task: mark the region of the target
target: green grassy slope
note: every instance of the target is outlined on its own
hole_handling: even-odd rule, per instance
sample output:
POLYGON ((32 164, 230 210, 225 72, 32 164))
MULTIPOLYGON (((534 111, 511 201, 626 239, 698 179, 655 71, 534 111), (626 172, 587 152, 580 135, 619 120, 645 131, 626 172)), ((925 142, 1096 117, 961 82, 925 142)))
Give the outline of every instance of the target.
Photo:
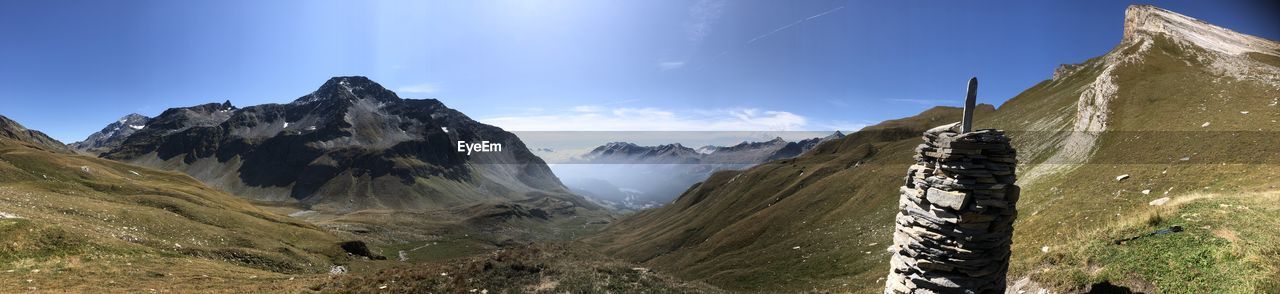
MULTIPOLYGON (((643 212, 614 224, 604 233, 587 239, 609 253, 645 263, 686 278, 703 280, 730 290, 763 290, 768 291, 819 288, 856 289, 875 282, 887 265, 886 247, 893 214, 887 208, 895 207, 897 190, 921 132, 930 127, 956 121, 960 115, 959 109, 938 107, 906 119, 884 122, 841 140, 824 143, 806 156, 771 162, 743 171, 718 172, 703 183, 693 187, 672 204, 643 212)), ((977 113, 988 116, 994 108, 985 104, 977 113)))
POLYGON ((161 171, 83 156, 31 148, 30 144, 0 137, 0 211, 12 216, 0 219, 0 289, 17 289, 85 291, 166 289, 191 291, 288 288, 288 275, 325 273, 335 264, 346 264, 351 260, 338 245, 340 239, 307 223, 266 212, 242 200, 210 188, 183 174, 161 171))
MULTIPOLYGON (((1168 196, 1175 200, 1208 193, 1228 197, 1276 190, 1280 149, 1279 127, 1280 109, 1272 103, 1280 94, 1276 86, 1254 80, 1223 77, 1196 57, 1208 54, 1196 48, 1180 46, 1170 40, 1157 38, 1139 63, 1117 67, 1113 78, 1120 86, 1110 106, 1108 131, 1100 136, 1088 164, 1024 185, 1020 219, 1015 228, 1013 275, 1030 275, 1061 290, 1081 290, 1093 283, 1107 280, 1120 285, 1163 292, 1216 292, 1220 290, 1251 292, 1275 288, 1256 283, 1239 284, 1238 279, 1224 276, 1187 279, 1185 267, 1203 265, 1214 267, 1242 266, 1263 268, 1239 278, 1274 277, 1277 273, 1274 260, 1257 259, 1237 261, 1227 256, 1208 256, 1198 260, 1172 258, 1173 265, 1136 270, 1135 259, 1112 259, 1111 251, 1125 251, 1149 262, 1165 253, 1136 251, 1119 246, 1094 246, 1114 239, 1116 230, 1130 232, 1140 229, 1128 224, 1146 214, 1152 200, 1168 196), (1088 270, 1070 271, 1074 276, 1054 276, 1043 272, 1062 273, 1064 266, 1056 262, 1058 249, 1096 254, 1076 257, 1087 261, 1088 270), (1116 268, 1135 270, 1123 277, 1115 273, 1116 268), (1129 174, 1131 178, 1117 182, 1116 176, 1129 174)), ((990 124, 1012 129, 1023 127, 1015 121, 998 119, 1005 116, 1030 115, 1040 110, 1022 104, 1036 97, 1016 98, 1004 106, 990 124)), ((1197 240, 1167 241, 1177 245, 1166 249, 1188 249, 1185 254, 1205 254, 1189 248, 1196 242, 1236 243, 1210 234, 1213 229, 1196 226, 1176 238, 1205 237, 1197 240)), ((1242 237, 1245 243, 1280 237, 1280 230, 1242 237)), ((1255 222, 1274 221, 1261 214, 1243 218, 1255 222)), ((1023 166, 1032 166, 1042 162, 1033 160, 1023 166)), ((1023 142, 1039 139, 1029 135, 1023 142)))
MULTIPOLYGON (((1080 291, 1101 280, 1131 288, 1170 292, 1210 290, 1260 291, 1274 285, 1256 282, 1257 277, 1275 277, 1277 272, 1271 247, 1258 245, 1280 237, 1280 231, 1240 228, 1255 234, 1225 238, 1213 233, 1215 225, 1187 227, 1187 231, 1174 236, 1192 241, 1160 245, 1169 250, 1208 250, 1199 258, 1160 259, 1159 251, 1102 245, 1118 235, 1149 229, 1131 225, 1150 214, 1148 202, 1166 196, 1177 200, 1207 193, 1248 202, 1251 195, 1276 190, 1280 149, 1278 87, 1263 80, 1229 74, 1212 64, 1208 51, 1157 36, 1143 43, 1124 43, 1105 56, 1086 61, 1073 72, 1035 85, 992 112, 978 115, 977 128, 1008 129, 1020 156, 1020 183, 1023 187, 1015 231, 1011 279, 1028 276, 1059 291, 1080 291), (1073 141, 1071 131, 1083 117, 1098 117, 1107 131, 1093 139, 1073 141), (1217 266, 1183 288, 1174 287, 1194 264, 1217 266), (1249 276, 1225 278, 1229 270, 1243 270, 1249 276), (1157 260, 1173 261, 1168 266, 1148 267, 1157 260), (1130 174, 1127 180, 1117 181, 1116 176, 1130 174), (1114 88, 1101 87, 1107 79, 1114 88)), ((953 116, 925 114, 905 120, 919 123, 904 135, 877 141, 856 133, 796 159, 767 163, 745 171, 720 173, 686 192, 673 204, 626 218, 590 240, 608 253, 733 290, 764 291, 830 290, 879 292, 888 266, 886 253, 899 187, 922 129, 958 120, 953 116)), ((1238 220, 1266 223, 1269 211, 1238 220)), ((1270 55, 1249 55, 1260 63, 1276 66, 1270 55)), ((1198 213, 1198 202, 1178 209, 1198 213)))

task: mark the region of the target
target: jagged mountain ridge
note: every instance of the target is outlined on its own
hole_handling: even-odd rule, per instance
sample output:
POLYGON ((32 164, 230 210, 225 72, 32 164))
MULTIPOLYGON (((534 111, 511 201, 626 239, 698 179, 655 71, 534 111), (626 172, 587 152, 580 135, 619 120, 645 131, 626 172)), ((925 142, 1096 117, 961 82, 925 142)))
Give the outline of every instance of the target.
MULTIPOLYGON (((1120 229, 1112 226, 1145 223, 1154 212, 1150 202, 1163 196, 1196 201, 1206 193, 1236 194, 1240 191, 1275 190, 1274 180, 1280 173, 1269 154, 1280 154, 1274 134, 1280 114, 1280 59, 1273 58, 1278 43, 1244 35, 1152 6, 1131 6, 1127 11, 1121 42, 1104 55, 1056 70, 1052 79, 1038 83, 991 112, 979 112, 975 126, 1009 130, 1019 154, 1020 215, 1015 227, 1011 280, 1026 277, 1054 286, 1054 291, 1086 291, 1091 283, 1101 281, 1155 291, 1175 289, 1202 293, 1241 285, 1246 293, 1267 289, 1265 280, 1276 272, 1245 275, 1214 269, 1192 273, 1184 270, 1154 271, 1156 267, 1201 268, 1176 258, 1144 256, 1135 259, 1161 261, 1137 267, 1113 257, 1138 252, 1180 252, 1211 249, 1157 242, 1158 248, 1127 249, 1108 246, 1110 240, 1152 229, 1144 226, 1120 229), (1208 275, 1231 277, 1191 290, 1178 283, 1208 275)), ((789 291, 829 288, 834 291, 881 292, 888 264, 887 252, 901 182, 922 129, 958 120, 954 113, 897 131, 875 131, 883 126, 931 117, 927 112, 912 118, 887 123, 820 146, 813 152, 793 159, 768 163, 740 172, 720 172, 683 194, 673 204, 627 217, 593 239, 610 253, 675 273, 685 279, 701 279, 736 291, 789 291)), ((1241 230, 1229 224, 1187 226, 1194 239, 1221 242, 1209 247, 1245 257, 1248 268, 1274 268, 1275 264, 1264 256, 1229 249, 1235 241, 1221 241, 1221 230, 1241 230)), ((1162 212, 1177 217, 1196 218, 1175 212, 1162 212)))
POLYGON ((666 164, 692 164, 701 162, 702 153, 678 143, 653 146, 642 146, 627 142, 610 142, 596 148, 587 153, 580 162, 599 163, 643 163, 666 164))
POLYGON ((299 203, 313 209, 340 212, 369 209, 419 210, 554 196, 561 201, 590 206, 565 188, 540 159, 532 154, 516 136, 499 128, 479 123, 433 99, 404 99, 365 77, 336 77, 327 81, 315 91, 287 104, 267 104, 238 108, 228 102, 169 109, 102 157, 185 172, 211 185, 254 200, 299 203), (501 152, 467 154, 457 151, 457 141, 475 142, 488 141, 504 145, 501 152))
POLYGON ((89 135, 85 140, 69 144, 68 146, 78 151, 89 154, 97 155, 110 150, 118 146, 128 137, 138 130, 144 128, 147 123, 152 118, 134 113, 125 116, 110 124, 99 131, 89 135))
POLYGON ((819 138, 812 138, 794 142, 789 142, 770 156, 767 160, 774 160, 790 158, 799 156, 815 148, 820 144, 827 141, 836 140, 844 138, 846 135, 839 131, 836 131, 830 135, 819 138))

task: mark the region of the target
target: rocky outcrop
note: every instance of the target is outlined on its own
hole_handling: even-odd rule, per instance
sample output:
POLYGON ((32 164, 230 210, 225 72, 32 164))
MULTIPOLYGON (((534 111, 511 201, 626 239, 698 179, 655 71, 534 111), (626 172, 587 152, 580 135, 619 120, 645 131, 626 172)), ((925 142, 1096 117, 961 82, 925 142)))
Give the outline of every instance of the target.
POLYGON ((916 163, 909 168, 905 185, 900 188, 899 211, 893 236, 891 268, 884 293, 1003 293, 1006 286, 1013 222, 1017 215, 1016 203, 1019 197, 1019 188, 1015 184, 1016 153, 1002 131, 988 129, 959 134, 957 123, 928 130, 924 135, 925 143, 917 147, 916 163))
POLYGON ((1252 52, 1276 56, 1280 56, 1280 44, 1266 39, 1243 34, 1184 15, 1149 5, 1132 5, 1126 9, 1122 43, 1134 43, 1160 35, 1176 40, 1193 44, 1202 48, 1233 55, 1252 52))
POLYGON ((1052 76, 1052 80, 1059 80, 1070 75, 1083 68, 1082 64, 1062 64, 1055 68, 1052 76))

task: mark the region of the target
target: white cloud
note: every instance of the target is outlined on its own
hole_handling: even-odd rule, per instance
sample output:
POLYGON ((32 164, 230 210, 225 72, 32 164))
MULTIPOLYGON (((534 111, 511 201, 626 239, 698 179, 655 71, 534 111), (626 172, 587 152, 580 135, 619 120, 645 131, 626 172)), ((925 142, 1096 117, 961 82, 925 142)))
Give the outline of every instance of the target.
POLYGON ((664 61, 658 63, 658 67, 664 71, 669 70, 678 69, 684 67, 685 63, 684 61, 664 61))
POLYGON ((789 131, 806 130, 810 125, 809 120, 803 116, 788 112, 747 108, 704 110, 680 111, 648 107, 644 108, 608 108, 600 106, 578 106, 558 114, 537 114, 518 116, 501 116, 478 119, 482 122, 498 126, 509 131, 789 131))
POLYGON ((576 112, 587 113, 601 112, 605 110, 605 108, 600 106, 588 105, 584 105, 580 106, 576 106, 571 109, 576 112))
POLYGON ((396 89, 396 92, 404 93, 427 94, 437 93, 439 89, 436 85, 427 83, 405 86, 396 89))

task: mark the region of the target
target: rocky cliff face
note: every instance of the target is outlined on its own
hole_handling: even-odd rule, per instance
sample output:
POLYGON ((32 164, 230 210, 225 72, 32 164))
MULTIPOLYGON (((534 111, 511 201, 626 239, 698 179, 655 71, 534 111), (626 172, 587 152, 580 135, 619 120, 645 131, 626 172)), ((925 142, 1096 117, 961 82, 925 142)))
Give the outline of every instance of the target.
POLYGON ((1136 43, 1160 36, 1178 40, 1185 43, 1209 50, 1227 54, 1235 55, 1253 52, 1276 56, 1280 56, 1280 45, 1273 41, 1249 35, 1243 34, 1184 15, 1149 5, 1133 5, 1126 10, 1122 43, 1136 43))
POLYGON ((69 144, 67 145, 77 151, 93 155, 97 155, 110 150, 120 145, 124 140, 137 131, 143 129, 152 118, 135 113, 127 115, 108 125, 101 130, 90 135, 85 140, 69 144))
POLYGON ((209 184, 255 200, 298 203, 313 209, 341 212, 369 209, 422 210, 493 201, 520 200, 557 195, 567 201, 578 202, 551 172, 542 160, 530 153, 516 136, 499 128, 479 123, 433 99, 402 99, 393 92, 364 77, 335 77, 324 83, 319 89, 288 104, 268 104, 237 108, 226 102, 171 109, 153 119, 103 157, 150 166, 183 171, 209 184), (489 142, 503 145, 500 151, 467 153, 457 151, 459 141, 471 143, 489 142))

